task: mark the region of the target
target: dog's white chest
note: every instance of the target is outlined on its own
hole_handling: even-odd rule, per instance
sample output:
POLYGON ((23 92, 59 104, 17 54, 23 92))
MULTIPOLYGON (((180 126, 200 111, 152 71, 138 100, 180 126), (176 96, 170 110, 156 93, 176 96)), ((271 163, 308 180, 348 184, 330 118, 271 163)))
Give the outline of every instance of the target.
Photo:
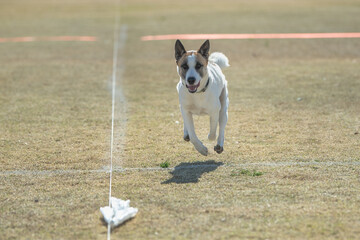
POLYGON ((185 100, 181 103, 186 110, 191 113, 197 115, 209 115, 211 111, 213 104, 211 100, 203 95, 193 95, 189 98, 185 99, 182 100, 185 100))
POLYGON ((197 115, 209 115, 209 110, 204 107, 198 106, 194 104, 193 105, 189 105, 186 107, 190 113, 197 115))

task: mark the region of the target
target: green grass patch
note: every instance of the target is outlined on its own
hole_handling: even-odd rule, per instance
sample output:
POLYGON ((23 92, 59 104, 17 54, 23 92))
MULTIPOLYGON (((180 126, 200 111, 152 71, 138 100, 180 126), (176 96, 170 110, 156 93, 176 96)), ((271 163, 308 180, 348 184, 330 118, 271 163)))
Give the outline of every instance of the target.
POLYGON ((163 168, 168 168, 170 165, 171 164, 167 161, 160 163, 160 167, 163 168))
POLYGON ((262 172, 255 170, 250 171, 250 170, 245 169, 241 169, 239 170, 233 171, 231 174, 231 176, 239 176, 243 175, 250 176, 259 176, 263 175, 263 172, 262 172))

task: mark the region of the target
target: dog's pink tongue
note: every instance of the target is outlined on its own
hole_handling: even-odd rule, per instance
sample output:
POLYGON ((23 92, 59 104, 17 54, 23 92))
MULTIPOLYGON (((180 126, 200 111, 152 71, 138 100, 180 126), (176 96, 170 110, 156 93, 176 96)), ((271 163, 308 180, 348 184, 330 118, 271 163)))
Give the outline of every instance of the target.
POLYGON ((197 86, 188 86, 189 90, 191 91, 195 91, 197 88, 197 86))

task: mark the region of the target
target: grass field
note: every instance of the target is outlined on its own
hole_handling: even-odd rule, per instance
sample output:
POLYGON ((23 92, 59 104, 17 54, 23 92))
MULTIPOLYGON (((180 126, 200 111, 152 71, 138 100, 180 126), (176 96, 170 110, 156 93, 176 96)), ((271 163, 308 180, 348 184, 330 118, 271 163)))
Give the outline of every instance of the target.
MULTIPOLYGON (((182 141, 182 121, 175 87, 178 80, 174 58, 174 41, 140 41, 142 35, 186 33, 288 33, 317 32, 360 32, 360 2, 355 0, 301 1, 290 0, 222 1, 126 1, 119 3, 120 26, 127 36, 119 55, 119 63, 115 126, 115 145, 112 196, 131 200, 131 205, 140 209, 137 217, 112 231, 113 239, 360 239, 360 39, 274 40, 211 40, 211 51, 221 51, 229 57, 231 67, 224 70, 229 86, 229 121, 226 129, 224 151, 220 156, 211 150, 216 143, 206 140, 209 127, 208 117, 195 117, 196 131, 210 151, 208 157, 201 156, 189 143, 182 141), (164 162, 170 163, 169 169, 159 167, 164 162)), ((97 42, 52 42, 0 43, 0 239, 106 239, 107 229, 102 220, 99 208, 108 204, 109 170, 111 115, 111 84, 115 1, 86 0, 76 1, 15 0, 0 2, 0 37, 49 36, 96 36, 97 42)), ((203 41, 182 41, 187 49, 197 49, 203 41)))

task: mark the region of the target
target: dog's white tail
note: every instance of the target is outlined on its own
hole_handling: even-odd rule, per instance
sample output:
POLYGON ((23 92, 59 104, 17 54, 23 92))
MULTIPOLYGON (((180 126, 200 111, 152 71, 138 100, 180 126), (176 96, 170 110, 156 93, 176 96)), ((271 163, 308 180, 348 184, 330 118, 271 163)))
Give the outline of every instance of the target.
POLYGON ((215 63, 221 68, 229 67, 230 65, 229 66, 229 61, 227 57, 222 53, 218 52, 216 52, 212 53, 209 57, 209 61, 215 63))

